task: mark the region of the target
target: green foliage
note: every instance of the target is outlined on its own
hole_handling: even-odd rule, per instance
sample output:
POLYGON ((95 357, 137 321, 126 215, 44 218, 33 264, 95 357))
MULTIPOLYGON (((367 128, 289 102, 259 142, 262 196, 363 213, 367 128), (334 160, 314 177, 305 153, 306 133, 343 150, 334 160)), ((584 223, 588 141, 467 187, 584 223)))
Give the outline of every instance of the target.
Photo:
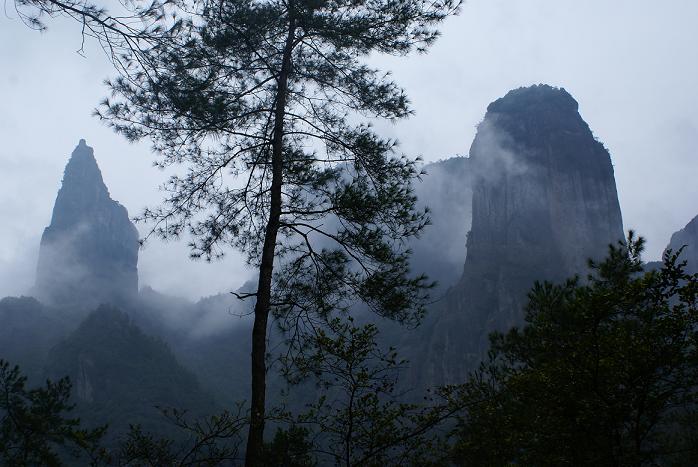
POLYGON ((327 329, 319 329, 311 344, 302 353, 293 356, 294 362, 286 362, 286 376, 293 382, 297 383, 307 378, 314 378, 319 398, 308 407, 308 411, 298 416, 295 421, 312 433, 313 451, 321 465, 331 464, 346 466, 429 465, 440 457, 439 440, 435 428, 450 416, 450 408, 444 405, 417 404, 400 401, 403 395, 394 393, 399 371, 406 362, 398 359, 395 349, 382 350, 376 341, 378 331, 374 324, 357 326, 351 318, 344 320, 337 318, 331 321, 327 329))
POLYGON ((177 465, 177 458, 172 440, 159 437, 151 433, 144 432, 140 425, 132 425, 119 450, 119 459, 116 464, 129 466, 150 465, 150 466, 161 465, 177 465))
POLYGON ((14 8, 20 20, 30 28, 40 31, 46 31, 46 18, 66 17, 78 22, 82 27, 81 31, 83 40, 79 53, 83 52, 85 38, 96 39, 117 69, 124 70, 127 65, 124 56, 130 54, 137 54, 148 45, 175 33, 179 26, 180 21, 167 15, 168 0, 143 2, 121 2, 117 5, 109 5, 117 11, 109 11, 99 2, 94 3, 83 0, 13 0, 14 8), (162 23, 166 15, 170 21, 166 26, 162 23))
POLYGON ((458 0, 392 2, 306 1, 258 1, 194 2, 174 1, 169 7, 196 18, 167 40, 155 43, 144 55, 132 54, 130 73, 111 82, 112 96, 102 104, 98 115, 130 139, 150 138, 161 166, 185 165, 185 173, 173 176, 164 187, 167 194, 162 206, 144 212, 143 219, 154 222, 154 233, 168 238, 192 233, 192 254, 210 259, 223 255, 224 246, 233 246, 246 253, 251 264, 260 266, 267 233, 273 234, 266 248, 272 248, 277 261, 274 303, 281 315, 345 307, 360 299, 380 313, 403 321, 420 317, 428 283, 423 276, 411 277, 404 238, 417 234, 427 221, 426 213, 416 209, 411 184, 420 174, 415 161, 399 153, 396 141, 380 138, 370 126, 374 118, 400 119, 411 113, 405 93, 385 74, 362 63, 363 58, 374 52, 400 55, 425 50, 439 36, 435 26, 459 9, 458 0), (331 277, 332 291, 316 287, 331 277))
POLYGON ((70 403, 71 384, 66 377, 54 382, 47 380, 45 386, 32 389, 26 389, 26 377, 22 376, 18 366, 11 367, 8 362, 0 359, 0 459, 4 464, 16 466, 41 465, 61 465, 64 457, 70 455, 77 457, 84 455, 94 462, 104 454, 98 444, 106 430, 106 426, 91 430, 82 427, 79 419, 65 417, 74 408, 70 403))
POLYGON ((374 52, 400 55, 426 50, 438 36, 437 25, 459 9, 459 0, 372 0, 364 2, 341 0, 234 0, 220 1, 172 0, 167 7, 190 19, 179 23, 167 40, 155 42, 144 51, 126 55, 126 73, 109 83, 113 95, 103 103, 97 115, 130 140, 149 139, 162 167, 184 164, 185 172, 172 176, 163 188, 167 193, 163 205, 145 212, 142 219, 153 222, 153 232, 167 239, 190 233, 192 256, 210 259, 221 256, 227 245, 246 253, 248 262, 259 269, 257 289, 238 296, 256 298, 252 336, 251 419, 246 462, 248 466, 262 465, 266 386, 267 322, 273 311, 282 330, 292 334, 290 351, 300 350, 315 321, 331 319, 330 313, 363 302, 379 314, 401 322, 417 321, 422 317, 430 286, 423 274, 415 276, 409 268, 406 238, 417 235, 428 221, 427 212, 417 209, 411 183, 419 176, 417 161, 397 152, 397 141, 381 138, 371 128, 373 118, 396 120, 411 114, 406 95, 387 75, 363 63, 374 52))
POLYGON ((177 441, 144 431, 141 426, 134 425, 122 441, 114 461, 115 465, 126 466, 206 466, 235 465, 240 459, 240 446, 244 439, 242 432, 247 426, 247 419, 240 414, 227 411, 212 416, 193 418, 183 411, 170 409, 162 411, 164 416, 178 432, 177 441))
POLYGON ((464 386, 447 388, 446 393, 455 401, 469 408, 462 415, 453 457, 462 465, 636 466, 641 465, 688 465, 696 463, 696 405, 698 394, 698 277, 684 272, 685 264, 677 261, 678 253, 666 252, 662 268, 644 273, 640 257, 644 241, 631 233, 626 243, 610 248, 609 257, 600 264, 591 264, 593 272, 584 283, 576 278, 559 285, 537 284, 530 293, 525 327, 505 334, 493 334, 490 357, 464 386))
POLYGON ((272 441, 265 444, 265 462, 268 467, 313 467, 317 465, 311 454, 313 447, 312 443, 308 438, 310 431, 302 427, 292 425, 286 430, 278 428, 272 441))

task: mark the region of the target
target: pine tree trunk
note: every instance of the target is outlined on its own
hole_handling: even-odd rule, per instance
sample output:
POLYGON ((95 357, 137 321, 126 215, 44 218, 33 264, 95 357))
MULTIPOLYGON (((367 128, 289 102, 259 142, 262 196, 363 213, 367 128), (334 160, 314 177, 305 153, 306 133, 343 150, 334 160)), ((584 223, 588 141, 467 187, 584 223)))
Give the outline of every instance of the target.
POLYGON ((275 108, 272 147, 272 181, 270 193, 271 199, 269 218, 267 223, 258 280, 257 297, 254 312, 255 317, 252 334, 251 367, 251 415, 247 443, 245 462, 245 467, 261 467, 265 464, 263 460, 265 413, 266 379, 266 363, 267 327, 271 304, 271 291, 276 243, 280 222, 282 204, 283 162, 283 135, 288 86, 295 35, 295 21, 290 14, 289 31, 285 45, 281 70, 279 74, 275 108))

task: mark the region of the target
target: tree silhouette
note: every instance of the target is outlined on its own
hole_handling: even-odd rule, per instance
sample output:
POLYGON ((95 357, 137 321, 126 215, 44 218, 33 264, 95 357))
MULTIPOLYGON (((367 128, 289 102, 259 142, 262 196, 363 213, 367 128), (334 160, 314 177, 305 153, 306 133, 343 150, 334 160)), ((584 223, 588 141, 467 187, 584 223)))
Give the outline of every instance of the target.
POLYGON ((75 407, 69 402, 72 385, 66 377, 55 382, 47 381, 45 386, 31 389, 26 389, 26 377, 21 374, 18 366, 11 367, 9 363, 0 359, 0 459, 4 465, 60 465, 61 455, 71 454, 77 457, 86 454, 93 462, 104 457, 104 451, 98 445, 106 430, 106 425, 92 430, 82 428, 79 418, 68 418, 67 414, 75 407))
POLYGON ((190 231, 193 255, 212 259, 222 254, 224 244, 245 251, 249 262, 259 269, 257 289, 238 297, 255 297, 252 355, 251 419, 246 456, 246 465, 262 465, 266 382, 267 327, 272 310, 292 341, 299 342, 332 314, 360 300, 380 315, 403 322, 420 319, 429 284, 423 276, 410 274, 405 238, 417 234, 427 221, 426 213, 417 211, 411 183, 419 174, 415 161, 397 152, 396 141, 380 138, 371 127, 373 118, 396 120, 410 115, 407 96, 387 75, 361 62, 371 54, 403 55, 427 49, 439 35, 434 27, 459 8, 459 0, 373 0, 368 2, 300 0, 174 2, 169 5, 190 15, 167 40, 154 42, 145 53, 132 53, 123 64, 129 73, 111 81, 112 97, 104 102, 98 115, 131 140, 149 138, 162 166, 184 164, 187 173, 173 176, 164 187, 168 195, 161 206, 145 211, 143 219, 154 223, 153 232, 169 239, 190 231))
POLYGON ((531 290, 525 327, 492 336, 492 350, 489 358, 464 386, 454 388, 457 400, 468 408, 462 416, 454 455, 461 465, 694 465, 697 458, 696 403, 698 399, 698 276, 685 273, 685 264, 677 261, 678 253, 666 252, 662 268, 644 273, 640 257, 644 241, 630 235, 627 242, 611 248, 609 257, 599 264, 592 264, 593 272, 584 284, 576 278, 560 285, 538 284, 531 290))

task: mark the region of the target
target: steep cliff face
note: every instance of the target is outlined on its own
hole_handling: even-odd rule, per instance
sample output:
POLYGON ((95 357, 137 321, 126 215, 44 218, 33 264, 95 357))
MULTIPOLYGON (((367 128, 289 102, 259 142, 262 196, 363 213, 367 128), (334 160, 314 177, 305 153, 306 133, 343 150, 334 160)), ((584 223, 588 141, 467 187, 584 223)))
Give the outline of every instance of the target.
POLYGON ((138 257, 138 232, 129 219, 126 209, 111 198, 105 185, 92 148, 86 145, 85 140, 80 140, 65 169, 63 181, 54 206, 51 223, 43 233, 37 270, 36 293, 42 299, 55 304, 80 304, 86 306, 93 306, 102 302, 117 302, 136 295, 138 287, 137 263, 138 257))
POLYGON ((436 280, 440 287, 437 294, 455 284, 463 273, 463 260, 466 255, 466 235, 471 225, 472 193, 472 180, 469 159, 464 157, 454 157, 426 165, 423 169, 425 173, 420 182, 414 186, 420 208, 429 207, 431 224, 425 228, 419 238, 414 239, 410 245, 413 251, 411 262, 412 269, 417 273, 426 273, 430 280, 436 280))
POLYGON ((698 273, 698 216, 696 216, 682 229, 674 233, 671 238, 666 250, 671 250, 676 253, 680 248, 684 247, 679 259, 687 261, 687 271, 694 273, 698 273))
POLYGON ((427 364, 423 369, 429 381, 437 384, 462 380, 467 372, 485 355, 489 345, 488 334, 494 330, 505 330, 523 322, 526 293, 536 280, 560 280, 585 271, 588 258, 603 258, 609 244, 623 238, 622 222, 610 156, 601 143, 596 140, 578 112, 578 103, 564 90, 541 85, 512 91, 489 106, 471 148, 470 162, 475 180, 472 202, 472 226, 467 238, 467 253, 462 278, 447 297, 434 311, 434 322, 430 323, 427 364))

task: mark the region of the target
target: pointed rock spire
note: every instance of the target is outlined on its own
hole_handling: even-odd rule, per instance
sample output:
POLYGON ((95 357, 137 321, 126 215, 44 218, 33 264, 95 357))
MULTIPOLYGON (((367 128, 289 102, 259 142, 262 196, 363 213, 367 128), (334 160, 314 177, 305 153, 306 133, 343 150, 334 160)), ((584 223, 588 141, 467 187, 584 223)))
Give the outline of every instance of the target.
POLYGON ((60 304, 82 304, 89 306, 104 302, 118 302, 136 294, 138 285, 137 269, 138 251, 138 232, 129 219, 127 211, 122 205, 111 199, 94 156, 94 151, 82 138, 66 166, 62 184, 57 196, 50 225, 45 229, 42 237, 37 271, 36 292, 39 297, 51 303, 60 304))

